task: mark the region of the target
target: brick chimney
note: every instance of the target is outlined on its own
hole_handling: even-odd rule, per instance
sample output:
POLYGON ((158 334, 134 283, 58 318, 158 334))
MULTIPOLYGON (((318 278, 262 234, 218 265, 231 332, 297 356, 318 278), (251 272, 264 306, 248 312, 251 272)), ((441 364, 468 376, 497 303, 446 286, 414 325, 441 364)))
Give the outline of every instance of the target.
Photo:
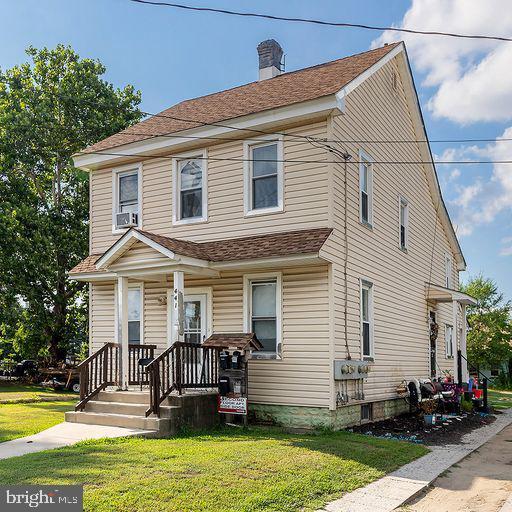
POLYGON ((260 43, 257 47, 259 58, 259 81, 275 77, 281 73, 281 62, 283 51, 278 42, 273 39, 269 39, 260 43))

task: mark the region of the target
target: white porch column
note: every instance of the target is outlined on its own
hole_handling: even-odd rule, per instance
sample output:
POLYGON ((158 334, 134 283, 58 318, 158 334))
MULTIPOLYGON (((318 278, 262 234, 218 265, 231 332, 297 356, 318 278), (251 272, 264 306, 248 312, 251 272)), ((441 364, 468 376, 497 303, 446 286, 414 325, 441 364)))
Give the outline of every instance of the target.
POLYGON ((184 271, 173 271, 173 286, 172 309, 172 344, 176 341, 184 341, 184 271))
POLYGON ((453 376, 454 382, 458 382, 458 360, 457 356, 458 344, 458 302, 454 300, 452 304, 453 317, 452 322, 453 327, 452 331, 453 361, 453 376))
POLYGON ((117 286, 118 296, 117 300, 118 306, 118 340, 120 344, 120 357, 121 361, 120 368, 121 371, 120 384, 121 389, 128 389, 129 358, 128 337, 128 278, 124 277, 118 277, 118 282, 117 286))
POLYGON ((469 376, 467 361, 467 343, 466 339, 467 333, 466 304, 461 304, 462 312, 462 324, 460 346, 461 352, 463 357, 461 362, 462 368, 462 376, 463 382, 468 382, 469 376))

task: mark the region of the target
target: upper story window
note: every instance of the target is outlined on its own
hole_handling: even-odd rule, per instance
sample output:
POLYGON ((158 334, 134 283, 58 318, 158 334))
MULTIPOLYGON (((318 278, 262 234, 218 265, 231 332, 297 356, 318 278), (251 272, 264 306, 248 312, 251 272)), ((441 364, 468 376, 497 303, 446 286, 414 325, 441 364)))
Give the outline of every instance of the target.
POLYGON ((361 295, 360 299, 361 307, 361 342, 362 358, 372 358, 374 353, 373 346, 373 283, 363 280, 361 282, 361 295))
POLYGON ((409 205, 407 200, 403 197, 399 197, 399 232, 400 248, 407 251, 409 239, 409 205))
POLYGON ((245 313, 245 328, 246 332, 254 332, 259 340, 263 345, 263 349, 256 354, 256 358, 276 358, 280 356, 281 350, 281 275, 277 273, 267 274, 268 275, 261 274, 250 276, 244 276, 244 304, 246 308, 245 313))
POLYGON ((277 140, 266 140, 260 143, 244 143, 245 184, 245 195, 244 202, 246 215, 262 214, 283 211, 283 148, 282 139, 277 140))
POLYGON ((451 256, 447 253, 445 255, 445 284, 446 288, 452 288, 453 283, 452 280, 452 260, 451 256))
POLYGON ((360 150, 359 153, 359 178, 360 200, 360 219, 361 223, 371 226, 373 222, 373 166, 372 159, 364 151, 360 150))
POLYGON ((184 223, 188 223, 207 220, 207 193, 206 154, 204 151, 202 155, 195 154, 189 158, 179 158, 174 160, 173 170, 174 180, 173 221, 175 224, 184 223))
POLYGON ((113 172, 113 231, 119 231, 131 227, 141 227, 141 173, 140 165, 133 167, 124 167, 113 172))

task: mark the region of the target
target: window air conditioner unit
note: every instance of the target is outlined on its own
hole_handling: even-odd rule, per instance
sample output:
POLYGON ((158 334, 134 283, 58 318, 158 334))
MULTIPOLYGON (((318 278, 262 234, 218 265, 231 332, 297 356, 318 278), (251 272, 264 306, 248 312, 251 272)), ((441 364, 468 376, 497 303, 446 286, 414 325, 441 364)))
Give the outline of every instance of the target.
POLYGON ((126 212, 127 213, 116 213, 116 228, 134 227, 138 226, 138 214, 126 212))

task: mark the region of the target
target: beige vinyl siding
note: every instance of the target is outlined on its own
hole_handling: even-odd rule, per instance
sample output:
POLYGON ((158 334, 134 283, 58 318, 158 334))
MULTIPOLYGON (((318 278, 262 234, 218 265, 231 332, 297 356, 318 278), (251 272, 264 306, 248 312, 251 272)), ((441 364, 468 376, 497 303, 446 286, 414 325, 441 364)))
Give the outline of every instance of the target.
POLYGON ((115 283, 91 283, 90 288, 90 309, 89 313, 90 317, 90 349, 91 353, 102 347, 105 343, 114 342, 115 338, 115 283))
MULTIPOLYGON (((348 266, 348 341, 352 358, 361 358, 360 309, 360 278, 373 282, 374 342, 375 359, 365 391, 367 399, 374 400, 395 397, 395 387, 404 379, 429 376, 429 344, 427 318, 428 311, 425 296, 425 282, 430 281, 442 285, 444 281, 444 253, 451 252, 448 240, 438 218, 436 227, 436 207, 430 194, 424 168, 419 164, 395 165, 373 164, 373 229, 359 223, 359 179, 358 152, 361 148, 376 161, 421 161, 418 144, 367 144, 348 144, 346 148, 356 163, 348 163, 348 204, 347 211, 349 247, 348 266), (409 201, 409 244, 407 254, 399 249, 399 194, 409 201)), ((397 72, 396 64, 391 61, 346 97, 346 114, 332 118, 332 135, 336 139, 387 140, 414 139, 416 136, 401 84, 398 91, 392 91, 392 71, 397 72)), ((323 249, 335 262, 333 266, 335 325, 335 357, 346 358, 344 327, 344 301, 343 252, 343 227, 344 217, 343 166, 337 163, 334 167, 333 182, 333 219, 335 232, 323 249)), ((444 324, 438 339, 438 361, 441 368, 453 368, 453 361, 444 357, 444 324)), ((452 305, 437 306, 438 323, 452 323, 452 305)), ((454 283, 458 282, 454 270, 454 283)))
POLYGON ((148 246, 142 242, 138 241, 132 246, 120 257, 115 261, 115 265, 130 264, 143 261, 144 260, 168 260, 168 258, 162 253, 153 248, 148 246))
MULTIPOLYGON (((251 362, 249 373, 250 400, 255 403, 320 406, 329 406, 330 365, 329 352, 329 315, 328 272, 327 265, 316 266, 287 268, 282 270, 282 360, 260 360, 251 362)), ((199 287, 212 287, 213 331, 217 333, 228 332, 243 332, 243 274, 239 272, 226 272, 216 279, 185 279, 185 293, 199 287)), ((172 289, 172 279, 164 283, 146 282, 144 286, 144 343, 158 345, 157 354, 167 348, 167 306, 159 299, 167 296, 167 290, 172 289)), ((114 329, 114 284, 100 285, 93 284, 93 297, 91 338, 93 349, 97 350, 104 342, 112 341, 114 329)))
MULTIPOLYGON (((325 162, 330 158, 323 149, 317 148, 304 139, 286 139, 284 143, 284 158, 288 160, 311 161, 320 161, 320 163, 310 163, 292 162, 286 165, 284 176, 284 212, 244 217, 244 194, 243 141, 236 141, 208 147, 207 155, 211 160, 207 161, 208 189, 208 222, 172 226, 173 183, 172 178, 172 160, 168 158, 147 160, 142 165, 142 189, 143 229, 157 234, 200 241, 228 238, 247 235, 328 226, 328 166, 325 162), (221 159, 234 159, 239 161, 221 159)), ((120 235, 112 235, 112 170, 93 170, 90 175, 92 191, 91 222, 91 251, 95 253, 105 251, 120 235)), ((326 121, 300 127, 287 129, 287 133, 321 138, 326 136, 326 121)))

